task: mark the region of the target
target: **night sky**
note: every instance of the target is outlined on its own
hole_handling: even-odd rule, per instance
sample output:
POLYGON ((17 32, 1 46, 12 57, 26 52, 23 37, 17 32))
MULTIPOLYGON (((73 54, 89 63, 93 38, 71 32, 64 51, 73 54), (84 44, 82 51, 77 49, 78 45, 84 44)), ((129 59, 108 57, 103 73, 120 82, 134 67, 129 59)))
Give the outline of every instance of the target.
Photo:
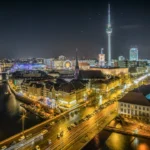
MULTIPOLYGON (((108 2, 105 0, 70 0, 66 1, 60 0, 33 0, 1 0, 0 3, 0 58, 5 57, 13 58, 26 57, 47 57, 45 58, 55 57, 60 55, 64 55, 70 58, 74 57, 76 48, 78 48, 80 57, 91 58, 96 58, 102 47, 104 48, 104 53, 107 53, 107 36, 106 32, 107 18, 107 8, 108 2)), ((133 45, 137 45, 139 49, 139 58, 146 58, 150 59, 150 2, 147 0, 114 0, 110 1, 111 7, 112 29, 113 27, 112 40, 112 58, 116 58, 120 55, 124 55, 127 59, 129 56, 129 48, 133 45)))

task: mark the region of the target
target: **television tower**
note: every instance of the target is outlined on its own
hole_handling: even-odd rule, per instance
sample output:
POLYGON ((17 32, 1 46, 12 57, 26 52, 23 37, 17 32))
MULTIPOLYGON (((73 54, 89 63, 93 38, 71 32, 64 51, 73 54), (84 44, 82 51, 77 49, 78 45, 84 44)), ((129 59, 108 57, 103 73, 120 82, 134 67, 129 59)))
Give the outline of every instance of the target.
POLYGON ((111 36, 112 30, 111 25, 111 21, 110 8, 110 4, 108 4, 108 22, 106 32, 108 35, 108 67, 111 67, 111 36))

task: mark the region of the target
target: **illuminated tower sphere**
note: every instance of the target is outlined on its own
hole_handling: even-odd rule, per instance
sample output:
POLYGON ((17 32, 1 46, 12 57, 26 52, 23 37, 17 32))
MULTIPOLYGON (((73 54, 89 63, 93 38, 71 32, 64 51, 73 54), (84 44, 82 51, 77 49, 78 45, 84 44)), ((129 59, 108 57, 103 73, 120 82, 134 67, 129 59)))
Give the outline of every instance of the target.
POLYGON ((106 32, 108 36, 108 65, 110 68, 111 64, 111 35, 112 31, 111 24, 111 20, 110 16, 111 18, 110 13, 110 4, 108 4, 108 23, 107 27, 106 32))
POLYGON ((130 58, 129 57, 130 61, 138 61, 138 48, 134 47, 132 47, 131 49, 130 47, 130 52, 129 56, 130 58))
POLYGON ((74 78, 77 79, 78 79, 79 73, 79 67, 77 54, 77 48, 76 50, 76 58, 75 62, 76 60, 75 64, 76 62, 75 69, 74 78))

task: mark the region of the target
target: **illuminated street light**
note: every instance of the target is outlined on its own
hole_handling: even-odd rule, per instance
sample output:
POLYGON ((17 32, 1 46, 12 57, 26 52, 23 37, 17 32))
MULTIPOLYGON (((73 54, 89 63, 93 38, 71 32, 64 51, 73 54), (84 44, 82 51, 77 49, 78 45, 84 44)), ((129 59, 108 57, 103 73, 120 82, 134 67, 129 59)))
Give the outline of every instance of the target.
POLYGON ((23 112, 22 116, 21 114, 22 127, 22 132, 24 136, 24 128, 25 118, 27 118, 26 113, 23 112))

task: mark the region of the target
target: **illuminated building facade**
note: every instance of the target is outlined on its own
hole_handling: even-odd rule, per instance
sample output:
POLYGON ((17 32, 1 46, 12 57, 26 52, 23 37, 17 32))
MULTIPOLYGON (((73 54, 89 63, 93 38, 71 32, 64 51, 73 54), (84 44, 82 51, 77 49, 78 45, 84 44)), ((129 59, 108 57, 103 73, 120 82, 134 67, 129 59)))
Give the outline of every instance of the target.
POLYGON ((145 119, 143 120, 147 119, 150 123, 150 104, 149 102, 142 93, 133 92, 129 92, 129 93, 125 95, 122 99, 118 101, 118 113, 122 115, 125 115, 129 117, 137 117, 139 119, 145 119))
POLYGON ((102 47, 101 52, 99 55, 99 65, 100 67, 104 67, 105 65, 105 54, 103 54, 103 49, 102 47))
POLYGON ((90 67, 89 63, 85 62, 79 62, 79 66, 80 70, 86 70, 90 69, 90 67))
POLYGON ((46 70, 46 65, 42 64, 36 64, 30 63, 32 64, 28 63, 17 63, 13 65, 11 69, 12 72, 18 71, 31 70, 46 70))
POLYGON ((128 68, 90 68, 90 70, 98 70, 105 74, 110 75, 118 76, 123 74, 126 75, 129 73, 128 70, 128 68))
MULTIPOLYGON (((44 59, 44 64, 45 64, 47 69, 63 70, 73 70, 75 69, 76 61, 75 59, 71 60, 70 59, 66 59, 66 57, 64 56, 59 56, 58 59, 51 58, 49 59, 44 59)), ((83 60, 78 60, 78 63, 80 64, 78 64, 81 70, 84 69, 82 70, 88 69, 91 67, 89 66, 93 67, 97 65, 97 60, 95 59, 85 59, 83 60)))
POLYGON ((129 53, 130 59, 129 57, 130 61, 138 61, 138 48, 130 48, 130 53, 129 51, 130 55, 129 53))
POLYGON ((84 82, 77 80, 73 80, 69 82, 64 81, 66 80, 58 79, 56 84, 53 83, 48 81, 39 81, 27 80, 22 82, 21 87, 22 93, 24 93, 28 96, 36 100, 45 99, 53 100, 58 104, 65 107, 71 107, 77 104, 82 101, 86 100, 86 87, 85 82, 84 82))

